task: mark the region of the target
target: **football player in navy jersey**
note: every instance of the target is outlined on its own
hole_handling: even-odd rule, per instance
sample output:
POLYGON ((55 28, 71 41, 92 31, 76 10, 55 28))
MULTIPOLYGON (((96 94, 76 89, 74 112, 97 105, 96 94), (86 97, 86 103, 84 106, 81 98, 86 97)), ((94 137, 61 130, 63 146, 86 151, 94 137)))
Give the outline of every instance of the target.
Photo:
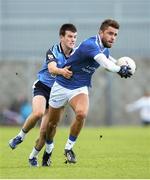
MULTIPOLYGON (((76 27, 72 24, 63 24, 60 29, 59 32, 60 39, 60 43, 53 46, 52 47, 52 48, 47 51, 45 60, 41 70, 38 73, 38 78, 39 79, 34 82, 33 87, 32 112, 26 120, 21 130, 18 135, 13 138, 9 141, 9 145, 12 149, 16 148, 18 144, 22 143, 27 133, 34 127, 38 120, 42 118, 42 120, 40 128, 40 135, 36 142, 36 144, 31 153, 29 158, 29 162, 31 166, 38 166, 37 158, 36 157, 39 151, 41 150, 45 143, 45 138, 47 122, 47 118, 46 117, 48 113, 48 108, 49 104, 48 104, 50 92, 51 92, 51 88, 55 80, 56 75, 61 75, 67 79, 71 78, 72 74, 72 71, 70 71, 68 66, 63 66, 66 62, 68 57, 70 56, 74 49, 77 37, 77 31, 76 27)), ((45 166, 44 161, 43 159, 42 165, 45 166)), ((53 149, 53 144, 52 147, 53 149)))
POLYGON ((130 68, 127 66, 119 66, 115 64, 117 62, 114 58, 110 56, 109 51, 115 41, 118 34, 119 29, 119 25, 117 21, 110 19, 106 19, 101 25, 98 34, 85 40, 78 46, 74 52, 68 59, 64 67, 68 65, 73 73, 70 79, 65 79, 62 75, 58 75, 54 84, 51 91, 49 103, 49 124, 47 129, 46 140, 46 151, 51 157, 51 144, 53 141, 62 108, 68 103, 72 108, 75 114, 75 118, 72 123, 69 136, 64 149, 64 153, 66 157, 67 162, 72 163, 76 163, 76 157, 73 151, 73 147, 82 128, 86 119, 89 107, 89 103, 88 90, 91 85, 91 79, 93 74, 98 67, 101 67, 112 72, 119 74, 123 78, 127 78, 131 76, 130 68))

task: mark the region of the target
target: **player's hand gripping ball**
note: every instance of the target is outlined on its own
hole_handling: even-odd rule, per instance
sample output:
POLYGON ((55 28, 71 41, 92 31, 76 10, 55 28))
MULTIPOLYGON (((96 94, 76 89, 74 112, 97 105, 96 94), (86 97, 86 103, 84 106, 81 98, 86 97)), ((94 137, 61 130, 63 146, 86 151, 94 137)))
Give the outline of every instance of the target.
POLYGON ((117 60, 117 65, 119 66, 126 65, 130 67, 132 69, 129 70, 133 76, 134 72, 135 74, 136 66, 135 61, 129 57, 122 57, 117 60))

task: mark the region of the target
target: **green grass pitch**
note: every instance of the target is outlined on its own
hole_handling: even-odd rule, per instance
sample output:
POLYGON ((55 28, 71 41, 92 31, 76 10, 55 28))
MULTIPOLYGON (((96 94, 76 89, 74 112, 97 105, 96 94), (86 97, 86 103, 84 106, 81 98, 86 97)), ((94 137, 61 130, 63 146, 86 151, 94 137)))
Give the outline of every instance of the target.
POLYGON ((34 168, 29 167, 28 162, 28 157, 32 149, 35 140, 38 135, 39 129, 37 128, 33 129, 27 136, 24 142, 18 146, 15 150, 11 150, 8 145, 8 141, 19 132, 20 128, 18 127, 0 127, 0 178, 7 179, 11 178, 16 179, 27 179, 25 178, 34 179, 42 179, 46 178, 53 179, 103 179, 119 179, 123 178, 130 179, 136 178, 137 179, 143 179, 150 178, 150 127, 110 127, 90 128, 84 127, 80 135, 74 148, 78 160, 76 164, 64 164, 65 159, 63 153, 65 144, 68 136, 69 128, 58 127, 57 132, 55 139, 55 148, 52 157, 52 167, 41 167, 41 158, 43 153, 43 149, 39 155, 39 161, 40 167, 34 168), (101 134, 103 137, 99 138, 101 134))

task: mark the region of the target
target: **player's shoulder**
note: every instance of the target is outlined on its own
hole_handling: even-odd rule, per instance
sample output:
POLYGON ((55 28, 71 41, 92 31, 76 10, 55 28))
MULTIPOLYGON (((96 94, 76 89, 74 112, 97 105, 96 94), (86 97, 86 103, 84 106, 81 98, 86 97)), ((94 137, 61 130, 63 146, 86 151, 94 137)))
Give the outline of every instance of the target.
POLYGON ((96 34, 95 36, 93 36, 89 38, 89 42, 94 45, 98 46, 99 42, 96 34))
POLYGON ((83 43, 91 43, 95 42, 97 38, 96 35, 94 36, 92 36, 84 40, 83 43))
POLYGON ((56 52, 61 51, 60 45, 59 44, 55 44, 48 49, 52 52, 56 52))
POLYGON ((53 59, 55 58, 55 50, 57 46, 57 45, 57 44, 50 47, 49 48, 46 52, 46 59, 50 59, 48 60, 53 59))
POLYGON ((54 58, 54 56, 51 49, 48 49, 46 53, 46 59, 50 59, 49 60, 54 58))
POLYGON ((59 44, 55 44, 49 48, 46 53, 46 54, 50 54, 54 56, 54 57, 58 55, 60 52, 61 54, 61 49, 59 44))
POLYGON ((86 39, 82 42, 82 46, 84 46, 86 48, 91 48, 89 49, 93 48, 92 49, 96 47, 98 47, 97 40, 97 36, 96 35, 91 37, 90 37, 86 39))

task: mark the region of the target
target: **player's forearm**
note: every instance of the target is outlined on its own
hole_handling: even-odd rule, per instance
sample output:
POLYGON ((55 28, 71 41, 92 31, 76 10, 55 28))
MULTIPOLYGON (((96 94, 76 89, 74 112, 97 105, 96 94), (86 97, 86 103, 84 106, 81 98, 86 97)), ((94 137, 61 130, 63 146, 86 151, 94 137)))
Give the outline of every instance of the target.
POLYGON ((56 68, 52 68, 50 71, 50 73, 52 73, 54 75, 63 75, 63 69, 62 68, 54 67, 56 68))
POLYGON ((110 60, 114 63, 116 64, 117 62, 118 61, 111 56, 109 56, 109 60, 110 60))
POLYGON ((101 53, 101 54, 96 55, 94 58, 101 66, 102 67, 103 67, 108 70, 112 72, 119 72, 120 70, 120 66, 118 66, 113 62, 108 59, 108 57, 107 59, 105 55, 101 53))
POLYGON ((63 70, 62 68, 58 68, 56 63, 54 62, 52 62, 48 64, 48 69, 51 74, 56 75, 61 75, 63 70))

